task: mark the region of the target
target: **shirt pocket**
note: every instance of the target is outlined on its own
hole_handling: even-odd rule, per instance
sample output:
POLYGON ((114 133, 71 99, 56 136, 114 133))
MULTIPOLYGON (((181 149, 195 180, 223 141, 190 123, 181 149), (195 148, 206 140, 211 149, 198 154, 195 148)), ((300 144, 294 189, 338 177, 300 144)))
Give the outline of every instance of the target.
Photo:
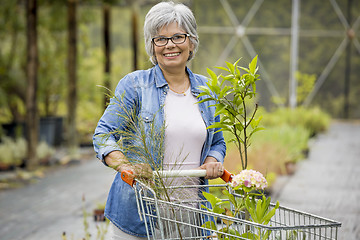
POLYGON ((155 124, 154 120, 155 116, 152 112, 148 111, 141 111, 139 116, 140 124, 139 122, 140 126, 141 132, 144 133, 149 137, 149 133, 150 135, 155 126, 153 125, 155 124))
POLYGON ((154 119, 154 114, 148 111, 141 111, 140 114, 140 120, 142 120, 142 122, 146 124, 150 124, 153 123, 154 119))

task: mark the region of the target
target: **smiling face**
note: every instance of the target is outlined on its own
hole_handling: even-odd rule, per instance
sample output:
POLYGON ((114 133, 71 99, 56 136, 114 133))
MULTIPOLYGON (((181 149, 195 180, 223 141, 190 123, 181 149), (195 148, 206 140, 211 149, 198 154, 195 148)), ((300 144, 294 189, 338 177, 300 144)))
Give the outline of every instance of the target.
MULTIPOLYGON (((155 56, 159 65, 163 70, 168 71, 181 70, 185 69, 186 64, 189 57, 190 51, 193 51, 193 45, 188 37, 187 37, 185 42, 180 44, 175 44, 169 39, 167 45, 159 47, 153 44, 154 48, 155 56)), ((170 24, 161 28, 157 36, 170 37, 174 36, 176 34, 180 34, 187 33, 183 29, 179 28, 177 23, 174 22, 170 24)))

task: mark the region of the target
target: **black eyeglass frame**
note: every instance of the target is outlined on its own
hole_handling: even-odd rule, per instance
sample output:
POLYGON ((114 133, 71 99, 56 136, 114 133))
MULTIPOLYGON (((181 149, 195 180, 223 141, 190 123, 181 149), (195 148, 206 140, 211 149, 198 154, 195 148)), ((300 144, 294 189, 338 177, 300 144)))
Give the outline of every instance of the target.
POLYGON ((188 36, 190 39, 191 35, 187 33, 178 33, 180 34, 176 34, 170 37, 168 37, 160 36, 152 38, 152 40, 153 44, 159 47, 166 46, 168 43, 170 39, 174 44, 181 44, 185 42, 188 36), (184 40, 183 42, 175 43, 173 39, 175 37, 180 35, 184 35, 185 37, 184 36, 184 40), (156 38, 161 38, 166 39, 166 43, 161 45, 156 44, 155 39, 158 39, 156 38))

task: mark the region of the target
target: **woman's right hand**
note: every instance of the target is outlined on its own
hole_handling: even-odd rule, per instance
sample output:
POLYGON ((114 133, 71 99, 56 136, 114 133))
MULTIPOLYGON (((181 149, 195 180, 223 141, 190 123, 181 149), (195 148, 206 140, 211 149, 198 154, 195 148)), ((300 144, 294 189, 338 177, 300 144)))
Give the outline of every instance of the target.
POLYGON ((104 158, 107 165, 112 168, 118 172, 121 172, 125 170, 130 170, 135 176, 147 178, 151 178, 152 176, 152 169, 149 164, 141 164, 143 163, 135 164, 131 164, 125 157, 122 152, 118 151, 114 151, 110 153, 104 158))
POLYGON ((153 171, 149 164, 140 164, 142 163, 137 164, 133 164, 127 163, 129 164, 124 164, 119 168, 119 172, 121 172, 125 170, 130 170, 133 174, 135 177, 148 178, 152 178, 153 172, 153 171))

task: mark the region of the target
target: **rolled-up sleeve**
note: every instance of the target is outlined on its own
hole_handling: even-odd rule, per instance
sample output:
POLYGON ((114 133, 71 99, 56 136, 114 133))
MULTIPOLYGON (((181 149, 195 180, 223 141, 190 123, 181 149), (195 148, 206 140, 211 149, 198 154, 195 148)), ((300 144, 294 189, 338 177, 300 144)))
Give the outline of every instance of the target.
POLYGON ((108 106, 104 112, 98 123, 93 136, 93 143, 94 149, 96 153, 97 158, 99 159, 106 165, 104 159, 106 155, 113 151, 122 151, 122 150, 119 144, 119 141, 121 137, 118 133, 126 128, 126 124, 127 120, 125 115, 127 111, 131 105, 133 94, 132 94, 130 78, 126 75, 119 83, 115 91, 115 96, 112 97, 108 106))

